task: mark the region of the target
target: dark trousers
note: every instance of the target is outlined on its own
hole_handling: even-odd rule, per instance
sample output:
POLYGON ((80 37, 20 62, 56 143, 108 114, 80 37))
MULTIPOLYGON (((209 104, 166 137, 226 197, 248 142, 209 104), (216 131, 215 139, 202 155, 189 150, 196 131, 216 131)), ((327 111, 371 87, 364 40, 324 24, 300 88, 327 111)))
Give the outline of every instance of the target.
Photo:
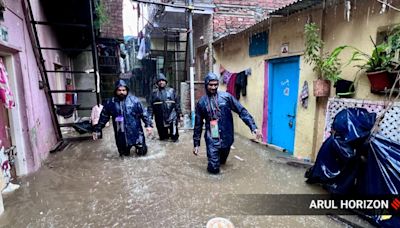
POLYGON ((179 137, 178 128, 178 124, 176 120, 175 124, 171 124, 169 127, 165 127, 160 124, 161 125, 157 125, 157 129, 159 136, 160 140, 166 140, 170 138, 171 138, 172 141, 177 141, 179 137))
POLYGON ((135 150, 137 155, 142 156, 146 155, 147 151, 147 146, 145 143, 143 144, 134 145, 122 147, 118 147, 118 151, 121 157, 122 156, 128 156, 130 155, 130 151, 133 146, 135 146, 135 150))
POLYGON ((220 165, 224 165, 226 162, 230 152, 230 147, 226 148, 218 148, 213 145, 208 145, 207 148, 208 168, 207 166, 208 173, 209 172, 213 174, 218 174, 220 171, 220 165))

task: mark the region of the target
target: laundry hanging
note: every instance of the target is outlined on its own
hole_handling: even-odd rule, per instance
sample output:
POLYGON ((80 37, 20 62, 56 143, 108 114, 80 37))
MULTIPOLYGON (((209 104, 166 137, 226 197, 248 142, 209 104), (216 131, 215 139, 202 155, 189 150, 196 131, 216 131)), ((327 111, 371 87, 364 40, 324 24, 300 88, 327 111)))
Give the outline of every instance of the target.
POLYGON ((236 96, 235 89, 236 80, 237 74, 235 73, 233 74, 232 74, 228 83, 227 84, 227 92, 231 94, 232 96, 236 96))
POLYGON ((145 38, 142 38, 140 42, 139 50, 137 55, 137 59, 141 60, 145 57, 146 51, 146 49, 145 38))
POLYGON ((232 75, 232 73, 228 71, 225 70, 222 75, 222 80, 223 84, 228 84, 229 81, 232 75))
POLYGON ((251 73, 251 69, 249 68, 245 70, 238 73, 233 73, 227 70, 221 65, 220 68, 220 72, 222 76, 222 82, 227 85, 227 92, 231 94, 237 98, 238 99, 240 99, 240 95, 245 96, 247 95, 247 77, 252 74, 251 73))
POLYGON ((15 105, 15 103, 13 95, 9 86, 8 79, 8 75, 6 70, 2 59, 0 57, 0 102, 2 102, 6 108, 10 109, 14 107, 15 105))
POLYGON ((239 73, 238 72, 235 84, 235 94, 237 99, 239 100, 240 98, 240 94, 243 94, 241 95, 246 96, 247 94, 247 76, 245 71, 243 71, 239 73))

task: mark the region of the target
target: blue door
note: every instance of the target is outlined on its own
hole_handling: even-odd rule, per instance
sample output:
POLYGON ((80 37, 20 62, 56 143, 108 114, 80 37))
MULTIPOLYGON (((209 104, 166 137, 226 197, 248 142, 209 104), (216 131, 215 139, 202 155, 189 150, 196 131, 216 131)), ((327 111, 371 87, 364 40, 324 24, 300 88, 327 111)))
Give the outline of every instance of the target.
POLYGON ((297 102, 299 77, 299 57, 290 57, 284 58, 269 60, 268 88, 268 133, 268 142, 271 144, 276 145, 285 149, 291 154, 293 154, 294 146, 297 102))

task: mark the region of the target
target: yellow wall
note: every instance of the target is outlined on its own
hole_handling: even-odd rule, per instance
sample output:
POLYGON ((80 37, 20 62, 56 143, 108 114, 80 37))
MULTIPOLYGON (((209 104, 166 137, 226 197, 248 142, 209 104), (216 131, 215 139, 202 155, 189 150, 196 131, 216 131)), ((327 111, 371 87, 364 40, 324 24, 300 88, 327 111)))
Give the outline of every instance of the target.
MULTIPOLYGON (((351 11, 351 18, 349 22, 343 18, 343 4, 339 4, 336 11, 339 12, 335 14, 335 7, 330 7, 326 19, 326 26, 324 35, 324 39, 326 43, 326 50, 329 51, 340 45, 351 45, 370 54, 373 47, 370 37, 371 36, 375 42, 378 30, 378 29, 391 25, 400 23, 400 13, 393 10, 390 10, 384 14, 380 14, 380 10, 382 4, 376 1, 368 0, 370 1, 356 1, 357 5, 352 6, 356 9, 351 11)), ((382 100, 383 96, 378 96, 370 93, 370 85, 368 79, 365 74, 361 72, 357 86, 356 95, 354 98, 360 99, 377 100, 382 100)), ((356 73, 358 69, 351 66, 343 68, 342 77, 349 80, 354 80, 356 73)), ((350 58, 351 52, 350 50, 345 52, 341 55, 341 59, 345 60, 350 58)))
MULTIPOLYGON (((249 111, 253 116, 258 127, 261 129, 262 125, 263 100, 264 67, 264 58, 262 57, 249 58, 248 55, 247 40, 247 36, 240 36, 216 47, 215 48, 215 56, 218 62, 228 70, 232 72, 239 72, 248 68, 252 68, 252 75, 248 77, 247 96, 241 96, 240 101, 249 111)), ((240 134, 246 136, 251 136, 251 133, 248 127, 236 117, 235 118, 235 130, 240 134)), ((221 85, 220 90, 226 90, 225 86, 221 85)))
MULTIPOLYGON (((357 4, 352 6, 350 22, 344 19, 343 3, 336 6, 329 7, 325 19, 325 28, 324 32, 325 50, 330 51, 336 47, 342 45, 351 45, 369 54, 372 54, 373 45, 370 39, 370 35, 376 42, 377 32, 383 29, 387 30, 389 26, 400 23, 400 13, 387 9, 386 13, 380 14, 382 3, 372 0, 366 1, 356 1, 357 4)), ((357 99, 374 100, 384 100, 385 96, 370 94, 370 84, 365 72, 361 71, 352 65, 343 68, 341 77, 345 79, 352 80, 356 79, 356 93, 353 98, 357 99)), ((323 132, 325 124, 325 110, 326 106, 320 108, 320 114, 318 120, 318 129, 316 145, 318 150, 323 141, 323 132)), ((352 51, 348 50, 339 56, 344 61, 350 58, 352 51)), ((333 89, 330 96, 334 96, 333 89)))
MULTIPOLYGON (((272 25, 268 22, 261 26, 257 26, 254 31, 245 32, 236 36, 232 39, 229 39, 215 45, 215 56, 217 63, 222 65, 228 70, 234 72, 238 72, 248 68, 252 68, 252 75, 248 77, 247 96, 241 97, 240 101, 249 111, 255 119, 257 125, 261 130, 263 118, 264 84, 265 71, 264 73, 265 62, 272 58, 295 56, 301 55, 304 48, 303 33, 303 28, 308 17, 301 15, 294 15, 288 20, 281 18, 272 18, 272 25), (269 46, 267 55, 255 57, 249 57, 248 50, 248 36, 262 31, 269 31, 269 46), (281 45, 284 43, 289 43, 289 54, 281 54, 281 45)), ((297 112, 294 156, 311 158, 314 134, 314 128, 309 126, 314 126, 315 118, 315 98, 310 96, 308 109, 298 107, 297 112)), ((301 59, 300 66, 300 77, 298 89, 300 92, 305 79, 308 81, 311 93, 312 89, 312 81, 315 77, 311 65, 303 64, 301 59)), ((251 137, 249 129, 235 116, 235 128, 236 132, 244 136, 251 137)), ((319 18, 320 14, 317 10, 311 13, 313 18, 319 18)), ((221 90, 226 90, 226 86, 221 86, 221 90)))
MULTIPOLYGON (((273 58, 296 55, 302 55, 304 48, 304 40, 303 35, 305 23, 309 17, 321 27, 322 19, 322 9, 315 9, 301 12, 282 18, 272 18, 272 22, 267 21, 255 26, 251 29, 235 36, 214 44, 216 63, 222 65, 231 72, 238 72, 248 68, 252 68, 252 75, 248 78, 247 97, 241 97, 240 101, 249 111, 253 116, 259 128, 262 128, 264 91, 264 61, 273 58), (262 31, 269 31, 269 54, 257 57, 248 57, 248 37, 252 34, 262 31), (282 43, 289 43, 290 53, 285 55, 279 54, 282 43)), ((381 6, 377 1, 370 0, 368 1, 358 1, 352 7, 350 23, 344 17, 344 8, 343 4, 328 7, 324 25, 325 25, 323 37, 325 42, 325 51, 330 51, 340 45, 351 45, 369 53, 373 47, 369 37, 371 35, 375 39, 379 27, 400 23, 400 13, 390 10, 384 14, 379 14, 381 6)), ((309 83, 310 94, 309 107, 305 109, 298 105, 297 112, 294 156, 302 158, 309 158, 314 159, 316 154, 322 143, 322 138, 325 125, 325 113, 327 98, 315 98, 312 93, 313 89, 312 82, 316 77, 311 66, 305 63, 301 57, 300 67, 299 94, 305 80, 309 83)), ((381 100, 385 98, 371 94, 369 81, 366 76, 361 74, 357 86, 355 99, 381 100)), ((244 136, 250 137, 250 130, 235 116, 235 131, 244 136)), ((343 69, 342 78, 353 80, 358 69, 350 66, 343 69)), ((348 59, 351 54, 350 50, 341 54, 341 59, 348 59)), ((331 96, 334 96, 334 89, 331 89, 331 96)), ((221 90, 225 90, 226 86, 221 86, 221 90)))

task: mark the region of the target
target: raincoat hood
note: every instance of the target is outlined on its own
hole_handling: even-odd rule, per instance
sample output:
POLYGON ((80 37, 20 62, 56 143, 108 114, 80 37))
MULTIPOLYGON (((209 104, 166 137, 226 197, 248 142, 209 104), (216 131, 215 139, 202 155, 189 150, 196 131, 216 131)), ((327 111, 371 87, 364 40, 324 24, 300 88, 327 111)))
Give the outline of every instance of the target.
POLYGON ((126 88, 129 93, 129 88, 127 84, 124 80, 120 79, 116 81, 114 85, 114 93, 119 87, 123 87, 122 86, 126 88))
POLYGON ((215 81, 213 80, 219 81, 219 77, 215 74, 211 72, 207 74, 204 81, 205 82, 205 86, 207 86, 210 81, 215 81))
POLYGON ((168 81, 164 74, 162 73, 161 72, 158 76, 156 83, 157 83, 162 80, 166 81, 168 84, 168 81))
POLYGON ((215 74, 211 72, 210 72, 205 76, 204 83, 205 89, 207 94, 209 94, 209 92, 207 88, 207 84, 208 85, 210 81, 218 81, 219 83, 219 77, 215 74))

